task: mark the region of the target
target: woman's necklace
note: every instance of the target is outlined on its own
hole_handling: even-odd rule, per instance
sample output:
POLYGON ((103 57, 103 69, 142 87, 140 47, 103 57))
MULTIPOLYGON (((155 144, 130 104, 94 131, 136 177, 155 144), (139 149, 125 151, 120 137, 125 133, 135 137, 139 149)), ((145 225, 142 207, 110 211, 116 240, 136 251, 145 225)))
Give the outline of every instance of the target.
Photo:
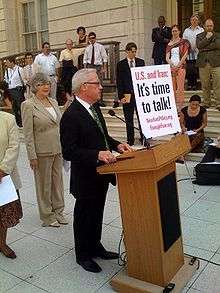
POLYGON ((196 108, 194 111, 189 105, 188 110, 188 114, 189 116, 193 116, 194 117, 198 115, 200 111, 200 105, 198 109, 196 108))

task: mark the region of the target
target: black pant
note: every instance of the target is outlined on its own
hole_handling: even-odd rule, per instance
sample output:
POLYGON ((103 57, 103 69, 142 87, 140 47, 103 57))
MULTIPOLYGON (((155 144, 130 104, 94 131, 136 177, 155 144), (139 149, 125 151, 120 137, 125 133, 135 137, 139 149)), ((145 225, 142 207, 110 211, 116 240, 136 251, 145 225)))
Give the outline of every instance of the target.
POLYGON ((209 146, 207 152, 206 151, 205 155, 202 160, 201 163, 212 162, 214 162, 216 158, 220 158, 220 148, 213 146, 209 146))
POLYGON ((97 191, 95 197, 78 198, 76 199, 74 211, 74 221, 73 226, 74 230, 75 246, 76 260, 86 260, 92 258, 99 251, 105 250, 101 243, 102 225, 104 208, 109 182, 100 182, 99 186, 97 186, 97 191))
POLYGON ((134 94, 131 95, 130 103, 123 104, 123 109, 124 117, 126 122, 127 140, 128 144, 133 145, 134 143, 134 111, 136 111, 136 115, 137 115, 140 132, 141 141, 143 138, 143 134, 142 134, 139 120, 139 116, 138 116, 136 104, 134 94))
MULTIPOLYGON (((72 95, 72 78, 77 71, 77 67, 72 65, 73 66, 64 66, 64 63, 63 65, 61 77, 61 83, 63 86, 66 94, 67 92, 70 95, 72 95)), ((66 62, 68 62, 67 60, 66 62)))
POLYGON ((191 87, 196 87, 197 85, 197 80, 199 76, 199 71, 197 67, 196 66, 196 60, 187 60, 186 67, 186 77, 188 82, 188 86, 191 87))
POLYGON ((11 97, 12 103, 12 109, 14 113, 17 125, 20 127, 22 127, 21 110, 21 104, 24 100, 24 94, 22 88, 23 87, 16 87, 18 88, 9 89, 9 93, 11 97))

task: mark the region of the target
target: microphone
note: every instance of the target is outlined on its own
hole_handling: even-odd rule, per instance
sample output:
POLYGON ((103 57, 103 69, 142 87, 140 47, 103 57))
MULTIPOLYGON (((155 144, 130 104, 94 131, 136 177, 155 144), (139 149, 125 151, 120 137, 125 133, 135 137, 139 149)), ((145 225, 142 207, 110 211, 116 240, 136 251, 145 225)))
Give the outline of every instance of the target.
MULTIPOLYGON (((114 110, 110 109, 108 112, 108 113, 110 116, 118 118, 118 119, 127 124, 128 124, 125 120, 118 116, 116 114, 114 110)), ((138 130, 139 131, 140 131, 139 128, 136 127, 132 125, 134 129, 138 130)))
MULTIPOLYGON (((118 118, 120 120, 126 124, 128 124, 132 126, 132 127, 140 132, 140 129, 139 128, 134 126, 129 123, 128 123, 123 119, 121 117, 117 116, 114 110, 110 109, 108 112, 108 113, 110 116, 118 118)), ((143 134, 142 133, 143 137, 143 145, 148 149, 150 149, 151 145, 150 147, 150 143, 149 140, 145 138, 143 134)))

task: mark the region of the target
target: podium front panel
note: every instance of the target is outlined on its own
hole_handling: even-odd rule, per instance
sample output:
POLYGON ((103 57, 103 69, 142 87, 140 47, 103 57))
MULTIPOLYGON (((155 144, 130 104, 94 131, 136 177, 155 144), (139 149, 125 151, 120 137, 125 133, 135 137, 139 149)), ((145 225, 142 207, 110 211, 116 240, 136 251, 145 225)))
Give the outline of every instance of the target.
POLYGON ((180 217, 178 203, 178 197, 175 172, 173 172, 158 181, 157 185, 158 187, 158 193, 160 208, 161 223, 163 235, 163 241, 164 251, 166 252, 181 235, 180 217))

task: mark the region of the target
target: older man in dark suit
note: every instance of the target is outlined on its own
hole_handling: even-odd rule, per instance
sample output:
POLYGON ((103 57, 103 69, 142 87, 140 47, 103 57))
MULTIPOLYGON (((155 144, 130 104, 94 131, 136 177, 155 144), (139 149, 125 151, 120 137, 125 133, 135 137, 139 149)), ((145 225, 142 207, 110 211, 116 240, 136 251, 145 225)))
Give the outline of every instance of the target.
POLYGON ((105 259, 110 259, 119 258, 117 253, 106 251, 101 242, 102 224, 105 201, 108 188, 110 182, 115 184, 115 176, 111 175, 99 175, 96 170, 97 166, 106 163, 108 164, 117 161, 111 151, 114 150, 121 153, 131 150, 128 145, 122 144, 111 137, 108 134, 104 119, 97 103, 100 100, 102 87, 99 80, 95 69, 80 69, 74 76, 72 82, 73 88, 76 98, 62 116, 60 128, 62 151, 65 160, 71 161, 71 174, 70 191, 76 199, 74 211, 74 232, 75 242, 76 262, 86 270, 92 272, 101 272, 101 267, 92 259, 98 257, 105 259))
MULTIPOLYGON (((131 42, 126 45, 125 49, 127 54, 126 58, 118 62, 117 67, 116 82, 117 84, 118 96, 121 101, 123 105, 123 110, 126 123, 127 135, 127 140, 128 144, 132 146, 134 143, 134 109, 137 112, 133 86, 131 72, 131 67, 139 67, 145 65, 144 59, 136 58, 137 46, 135 43, 131 42), (129 99, 127 98, 129 94, 129 99)), ((141 140, 143 139, 140 126, 140 122, 139 125, 141 140)), ((139 118, 138 121, 139 123, 139 118)))
POLYGON ((211 78, 212 80, 213 94, 214 96, 216 109, 220 110, 220 33, 214 32, 214 24, 211 18, 205 21, 205 31, 197 35, 196 41, 197 47, 199 50, 198 58, 196 63, 199 68, 199 71, 202 87, 204 99, 204 106, 208 109, 211 105, 211 78))
POLYGON ((155 65, 166 64, 166 47, 170 40, 172 36, 171 32, 171 28, 166 26, 165 23, 166 23, 165 18, 164 16, 159 16, 158 21, 158 27, 152 29, 152 42, 154 42, 153 50, 152 55, 153 60, 154 58, 154 63, 155 65))

